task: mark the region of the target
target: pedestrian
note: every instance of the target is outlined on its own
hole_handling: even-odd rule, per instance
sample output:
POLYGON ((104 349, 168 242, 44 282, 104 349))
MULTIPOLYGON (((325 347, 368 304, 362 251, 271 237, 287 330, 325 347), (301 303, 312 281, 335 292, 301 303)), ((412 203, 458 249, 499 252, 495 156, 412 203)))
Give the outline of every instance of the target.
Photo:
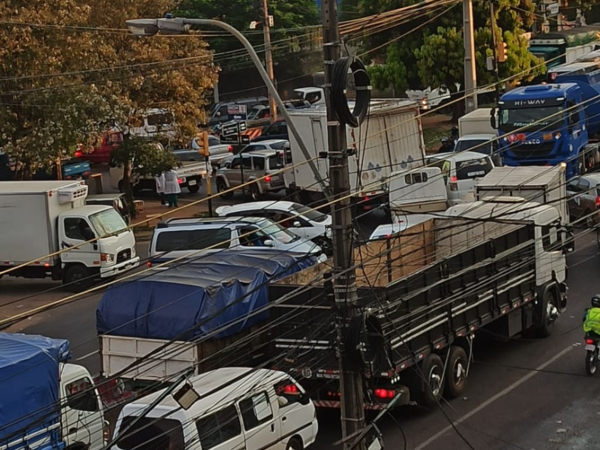
POLYGON ((161 173, 155 176, 156 190, 157 193, 160 197, 162 207, 166 205, 165 193, 164 192, 165 180, 164 173, 161 173))
POLYGON ((178 181, 178 177, 177 172, 173 169, 164 172, 164 193, 169 207, 178 207, 178 195, 181 191, 178 181))

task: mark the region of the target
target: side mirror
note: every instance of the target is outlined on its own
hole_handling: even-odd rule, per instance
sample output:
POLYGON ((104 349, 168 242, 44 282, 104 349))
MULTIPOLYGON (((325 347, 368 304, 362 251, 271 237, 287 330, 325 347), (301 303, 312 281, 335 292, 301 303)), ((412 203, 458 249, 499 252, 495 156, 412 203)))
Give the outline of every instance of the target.
POLYGON ((304 393, 300 395, 299 399, 299 403, 303 405, 308 405, 310 402, 310 397, 305 393, 304 393))
POLYGON ((300 228, 301 227, 301 223, 298 221, 294 221, 293 226, 297 228, 300 228))
POLYGON ((268 239, 264 241, 264 246, 269 247, 274 247, 274 242, 270 239, 268 239))
POLYGON ((216 117, 221 117, 221 113, 219 110, 216 114, 216 117))
POLYGON ((494 108, 492 108, 490 114, 490 124, 493 129, 497 129, 496 113, 496 109, 494 108))
POLYGON ((279 407, 283 407, 287 406, 289 402, 288 401, 285 397, 279 396, 277 398, 279 407))

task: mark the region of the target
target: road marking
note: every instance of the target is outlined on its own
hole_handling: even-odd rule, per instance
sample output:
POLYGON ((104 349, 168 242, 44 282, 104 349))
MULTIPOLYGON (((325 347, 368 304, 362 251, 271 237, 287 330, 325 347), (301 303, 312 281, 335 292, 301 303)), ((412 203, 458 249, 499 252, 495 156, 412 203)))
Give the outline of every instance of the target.
POLYGON ((89 358, 89 357, 94 355, 98 353, 98 350, 96 350, 94 351, 89 353, 81 357, 75 359, 75 361, 80 361, 89 358))
MULTIPOLYGON (((529 373, 506 388, 484 402, 476 408, 463 416, 454 422, 454 426, 458 425, 465 421, 485 408, 500 398, 506 395, 539 373, 539 372, 559 359, 574 348, 573 346, 569 346, 559 353, 544 363, 539 366, 529 373)), ((449 425, 413 449, 416 450, 422 450, 448 432, 453 429, 452 425, 449 425)))

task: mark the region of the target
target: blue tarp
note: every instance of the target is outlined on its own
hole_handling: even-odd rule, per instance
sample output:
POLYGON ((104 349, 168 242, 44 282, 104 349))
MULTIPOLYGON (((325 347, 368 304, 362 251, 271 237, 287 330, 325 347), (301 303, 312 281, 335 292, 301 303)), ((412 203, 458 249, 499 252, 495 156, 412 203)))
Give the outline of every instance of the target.
MULTIPOLYGON (((65 340, 47 338, 42 336, 0 333, 0 446, 5 445, 4 441, 15 433, 22 433, 26 428, 29 432, 59 421, 59 362, 69 359, 69 342, 65 340)), ((59 429, 56 429, 54 438, 58 440, 59 429)))
POLYGON ((294 256, 275 250, 254 252, 226 251, 213 254, 164 269, 158 269, 150 275, 146 273, 135 279, 113 285, 104 295, 97 309, 97 332, 103 334, 154 339, 175 339, 188 341, 208 334, 241 318, 245 320, 228 327, 212 338, 222 338, 239 332, 268 318, 268 312, 264 311, 249 317, 249 313, 266 306, 268 299, 268 281, 278 279, 308 267, 315 263, 314 257, 294 256))

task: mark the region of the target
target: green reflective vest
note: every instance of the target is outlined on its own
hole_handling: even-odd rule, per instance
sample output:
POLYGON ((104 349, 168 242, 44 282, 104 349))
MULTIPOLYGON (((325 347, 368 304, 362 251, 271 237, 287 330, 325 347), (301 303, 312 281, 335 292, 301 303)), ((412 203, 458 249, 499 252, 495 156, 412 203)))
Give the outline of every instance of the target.
POLYGON ((591 308, 588 312, 585 319, 583 326, 584 332, 587 333, 591 331, 595 332, 596 334, 600 334, 600 308, 591 308))

